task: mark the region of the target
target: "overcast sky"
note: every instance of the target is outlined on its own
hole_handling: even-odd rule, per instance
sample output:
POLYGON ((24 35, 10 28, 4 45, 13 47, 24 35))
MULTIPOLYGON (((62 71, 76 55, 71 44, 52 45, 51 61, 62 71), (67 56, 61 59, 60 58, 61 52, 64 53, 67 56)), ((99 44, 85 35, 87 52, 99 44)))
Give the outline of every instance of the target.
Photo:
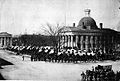
POLYGON ((25 32, 30 33, 41 32, 40 28, 42 24, 43 25, 45 25, 47 23, 54 24, 58 23, 62 25, 65 25, 65 12, 66 14, 66 25, 68 25, 72 26, 72 23, 76 23, 76 27, 77 26, 80 19, 85 16, 84 11, 84 9, 88 9, 87 8, 91 9, 91 18, 92 16, 95 20, 98 26, 99 26, 99 23, 104 23, 104 27, 107 28, 115 29, 115 30, 119 29, 120 30, 118 27, 120 24, 120 8, 119 10, 120 4, 118 0, 0 0, 0 31, 5 31, 12 34, 21 34, 25 32))

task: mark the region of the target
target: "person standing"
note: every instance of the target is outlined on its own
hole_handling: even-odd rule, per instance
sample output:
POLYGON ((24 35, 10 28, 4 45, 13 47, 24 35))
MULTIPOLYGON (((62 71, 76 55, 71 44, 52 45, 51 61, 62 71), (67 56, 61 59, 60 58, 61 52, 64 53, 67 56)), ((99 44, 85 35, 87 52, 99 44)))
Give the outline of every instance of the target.
POLYGON ((24 62, 24 55, 22 57, 24 62))
POLYGON ((81 75, 82 77, 81 81, 86 81, 86 76, 84 72, 83 71, 81 75))

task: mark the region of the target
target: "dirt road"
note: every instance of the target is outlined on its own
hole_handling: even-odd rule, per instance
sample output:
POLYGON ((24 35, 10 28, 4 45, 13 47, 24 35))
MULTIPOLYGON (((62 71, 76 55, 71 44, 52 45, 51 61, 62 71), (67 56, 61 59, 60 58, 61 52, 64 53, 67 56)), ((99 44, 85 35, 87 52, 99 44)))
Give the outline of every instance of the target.
POLYGON ((25 58, 25 61, 22 61, 22 56, 17 56, 13 54, 10 52, 4 50, 0 50, 0 58, 3 59, 8 62, 12 64, 7 64, 3 66, 1 66, 0 72, 4 79, 11 80, 41 80, 50 81, 52 80, 57 81, 61 81, 65 80, 70 81, 80 81, 81 75, 79 75, 83 72, 81 71, 84 71, 88 69, 92 69, 92 66, 97 66, 98 64, 103 65, 109 65, 109 64, 113 65, 113 70, 115 71, 120 70, 120 61, 109 61, 94 63, 82 63, 78 64, 68 63, 57 63, 41 62, 39 61, 35 62, 31 62, 29 58, 25 58))

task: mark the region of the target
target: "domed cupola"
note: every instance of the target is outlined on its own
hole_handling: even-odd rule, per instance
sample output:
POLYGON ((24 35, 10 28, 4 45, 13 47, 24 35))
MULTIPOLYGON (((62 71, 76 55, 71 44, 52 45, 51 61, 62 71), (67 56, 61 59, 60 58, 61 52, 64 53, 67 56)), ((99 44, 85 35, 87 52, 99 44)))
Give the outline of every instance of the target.
POLYGON ((98 28, 95 21, 91 16, 90 18, 90 9, 85 9, 85 14, 86 16, 82 18, 79 22, 77 27, 80 27, 82 29, 98 29, 98 28))

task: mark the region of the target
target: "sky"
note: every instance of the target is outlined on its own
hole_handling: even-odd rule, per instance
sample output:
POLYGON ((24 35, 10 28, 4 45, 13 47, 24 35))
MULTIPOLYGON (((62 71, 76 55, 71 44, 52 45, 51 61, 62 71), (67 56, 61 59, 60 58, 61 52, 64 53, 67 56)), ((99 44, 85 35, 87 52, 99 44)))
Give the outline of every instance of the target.
POLYGON ((62 26, 72 26, 73 23, 75 23, 77 27, 79 20, 85 16, 84 10, 87 9, 91 9, 91 11, 90 16, 95 19, 96 22, 99 28, 99 23, 103 23, 103 27, 105 28, 109 28, 120 31, 120 8, 119 10, 120 4, 120 0, 0 0, 0 32, 7 32, 12 34, 15 35, 26 33, 30 34, 35 33, 42 33, 42 32, 41 28, 48 23, 55 25, 59 23, 62 26))

